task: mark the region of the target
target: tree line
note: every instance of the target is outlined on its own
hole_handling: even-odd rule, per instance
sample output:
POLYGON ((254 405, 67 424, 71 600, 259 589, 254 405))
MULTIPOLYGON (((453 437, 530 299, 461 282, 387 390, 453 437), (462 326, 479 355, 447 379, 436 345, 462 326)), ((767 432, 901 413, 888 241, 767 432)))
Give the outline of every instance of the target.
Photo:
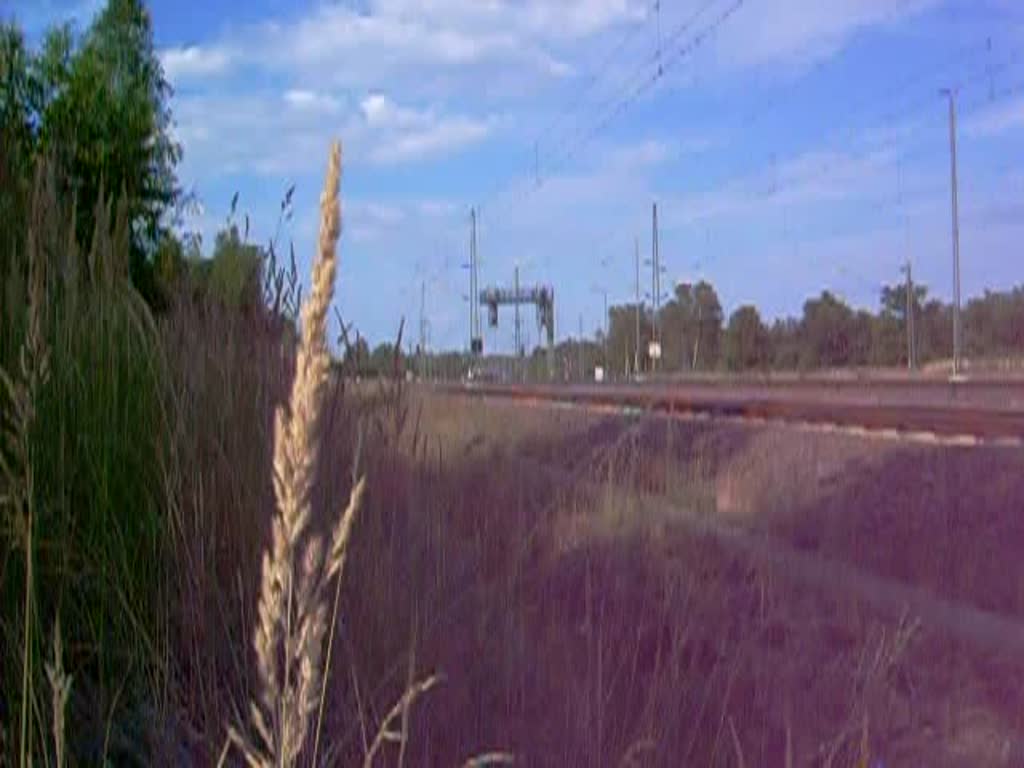
MULTIPOLYGON (((655 335, 655 319, 662 352, 659 369, 666 372, 705 371, 805 370, 856 367, 906 367, 911 360, 918 367, 952 358, 953 306, 930 296, 925 285, 915 285, 909 296, 906 284, 885 285, 880 289, 878 310, 856 309, 828 290, 804 302, 801 316, 765 321, 757 307, 745 303, 726 317, 715 287, 710 282, 678 283, 671 298, 660 310, 656 318, 650 308, 627 304, 611 306, 608 319, 607 360, 601 352, 599 357, 611 373, 621 375, 651 368, 646 349, 655 335), (639 313, 639 348, 636 341, 639 313)), ((1024 347, 1024 286, 1005 291, 990 291, 970 299, 963 308, 964 352, 968 359, 1019 358, 1024 347)), ((598 333, 599 349, 604 350, 603 338, 598 333)))
MULTIPOLYGON (((552 372, 557 379, 591 379, 598 365, 613 379, 653 370, 647 348, 657 332, 662 354, 656 369, 662 373, 763 372, 863 368, 921 368, 952 364, 953 306, 929 295, 927 285, 915 284, 909 296, 906 284, 896 283, 880 287, 877 310, 855 308, 827 289, 803 302, 801 315, 766 320, 755 305, 745 303, 726 316, 714 285, 703 280, 693 284, 680 283, 655 317, 650 306, 627 303, 609 305, 606 339, 602 330, 589 337, 564 339, 553 348, 553 371, 549 371, 547 351, 539 347, 516 365, 513 357, 474 358, 466 352, 436 352, 420 356, 418 348, 408 349, 425 376, 446 379, 463 376, 471 368, 491 372, 507 379, 545 380, 552 372)), ((1024 285, 1003 291, 986 290, 982 295, 970 298, 962 308, 964 352, 969 367, 1006 363, 1024 369, 1024 285)), ((383 343, 372 351, 362 338, 346 352, 345 363, 368 374, 386 374, 393 366, 394 345, 383 343)))

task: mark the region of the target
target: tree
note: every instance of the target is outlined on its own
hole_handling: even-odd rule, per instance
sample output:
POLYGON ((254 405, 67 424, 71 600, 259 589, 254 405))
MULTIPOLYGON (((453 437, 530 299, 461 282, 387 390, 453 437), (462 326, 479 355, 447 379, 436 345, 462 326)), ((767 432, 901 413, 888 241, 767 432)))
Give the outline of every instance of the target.
POLYGON ((8 185, 16 178, 24 178, 30 168, 29 161, 34 150, 34 139, 31 119, 33 86, 30 72, 31 58, 25 46, 24 37, 18 28, 10 24, 0 24, 0 147, 4 151, 0 158, 0 171, 5 174, 0 180, 4 182, 0 190, 1 199, 6 199, 11 190, 8 185))
POLYGON ((209 290, 212 296, 227 306, 235 309, 252 310, 261 305, 262 299, 262 268, 264 257, 263 251, 260 247, 243 240, 236 225, 232 224, 216 235, 214 251, 211 261, 209 279, 209 290))
POLYGON ((823 291, 819 298, 807 300, 804 305, 800 334, 801 338, 801 362, 804 367, 841 367, 855 362, 858 353, 857 332, 854 313, 849 306, 828 291, 823 291))
POLYGON ((344 364, 346 368, 359 374, 365 373, 369 364, 370 356, 370 351, 366 339, 360 336, 355 339, 355 342, 346 347, 344 355, 344 364))
POLYGON ((733 371, 742 371, 766 366, 770 363, 768 330, 764 325, 756 308, 751 305, 744 305, 737 309, 730 317, 725 334, 725 359, 727 367, 733 371))
POLYGON ((919 355, 920 361, 925 361, 952 358, 952 340, 953 328, 952 307, 934 299, 927 302, 922 308, 920 323, 915 322, 920 328, 921 349, 919 355))
POLYGON ((772 368, 780 370, 794 370, 800 368, 803 364, 804 358, 802 354, 801 325, 800 321, 791 317, 777 319, 773 324, 768 333, 769 354, 772 368))
MULTIPOLYGON (((575 380, 592 378, 595 366, 600 365, 603 352, 603 348, 599 338, 595 340, 569 338, 557 344, 554 350, 554 358, 564 378, 575 380)), ((621 360, 615 360, 614 346, 609 345, 609 355, 612 359, 612 363, 619 363, 614 369, 617 373, 621 368, 621 360)), ((546 351, 539 348, 534 353, 542 357, 538 362, 546 366, 546 351)), ((540 372, 545 369, 539 365, 540 372)))
POLYGON ((81 39, 76 41, 68 25, 49 32, 39 53, 28 64, 27 102, 34 133, 32 145, 36 154, 54 159, 67 194, 76 200, 78 241, 88 243, 94 229, 96 205, 103 196, 124 198, 131 227, 129 268, 133 281, 146 298, 153 302, 157 293, 153 261, 169 225, 167 218, 180 194, 175 169, 181 158, 181 147, 170 137, 171 113, 168 104, 171 92, 154 49, 150 17, 140 0, 109 0, 81 39))
POLYGON ((870 363, 872 353, 873 331, 875 319, 870 311, 862 309, 855 312, 851 319, 850 328, 848 333, 850 354, 846 362, 847 366, 865 366, 870 363))
POLYGON ((31 123, 31 89, 29 72, 30 60, 21 31, 12 25, 2 24, 0 28, 0 303, 7 312, 0 313, 0 322, 5 326, 0 331, 0 354, 5 340, 6 332, 10 332, 15 324, 14 311, 24 303, 20 297, 24 263, 19 257, 27 217, 34 141, 31 123))
POLYGON ((369 369, 377 375, 383 377, 390 376, 394 369, 395 346, 392 343, 383 342, 375 346, 369 358, 369 369))
MULTIPOLYGON (((880 293, 880 313, 873 319, 872 330, 871 363, 877 365, 906 365, 908 357, 907 340, 907 291, 904 282, 883 286, 880 293)), ((920 347, 920 319, 922 315, 922 308, 927 296, 927 288, 922 285, 915 285, 911 297, 913 315, 916 321, 914 328, 914 347, 920 347)))
POLYGON ((905 325, 890 314, 883 313, 871 319, 870 361, 873 366, 891 366, 898 365, 905 366, 907 362, 907 338, 905 325))
POLYGON ((638 360, 642 370, 646 364, 648 344, 652 337, 652 326, 649 312, 640 310, 640 346, 637 350, 636 326, 637 322, 637 304, 613 305, 609 309, 609 325, 608 340, 609 372, 625 375, 627 369, 633 371, 634 362, 638 360))
POLYGON ((964 341, 967 354, 976 357, 1001 357, 1009 355, 1021 355, 1024 350, 1024 288, 1016 288, 1011 291, 985 291, 984 295, 970 300, 967 304, 964 314, 964 341))
POLYGON ((674 298, 661 310, 660 325, 665 370, 705 370, 714 368, 718 364, 721 340, 723 313, 718 296, 713 286, 704 280, 696 284, 684 283, 677 284, 674 298))

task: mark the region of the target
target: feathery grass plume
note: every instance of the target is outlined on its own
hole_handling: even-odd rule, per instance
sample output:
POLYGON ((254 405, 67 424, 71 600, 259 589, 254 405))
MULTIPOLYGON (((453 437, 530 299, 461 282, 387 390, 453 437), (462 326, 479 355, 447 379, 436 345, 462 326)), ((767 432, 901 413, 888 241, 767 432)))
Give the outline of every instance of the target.
POLYGON ((45 664, 45 671, 51 687, 52 725, 52 733, 54 741, 55 757, 55 765, 59 768, 63 768, 66 761, 65 716, 73 678, 65 672, 63 661, 63 650, 59 616, 55 623, 52 642, 53 660, 45 664))
POLYGON ((336 246, 340 231, 339 187, 341 167, 341 145, 332 144, 324 190, 321 199, 319 244, 312 276, 312 291, 301 307, 302 337, 296 353, 295 374, 288 405, 276 411, 273 463, 273 484, 278 509, 272 523, 272 541, 264 559, 254 643, 258 668, 258 698, 250 705, 251 723, 260 740, 256 745, 231 728, 228 733, 251 766, 294 766, 306 739, 310 717, 320 699, 323 662, 323 641, 328 621, 323 589, 330 578, 340 576, 352 523, 362 497, 363 482, 357 482, 326 557, 321 539, 307 532, 311 515, 311 495, 319 451, 319 428, 329 375, 329 359, 326 340, 326 317, 333 294, 336 269, 336 246))

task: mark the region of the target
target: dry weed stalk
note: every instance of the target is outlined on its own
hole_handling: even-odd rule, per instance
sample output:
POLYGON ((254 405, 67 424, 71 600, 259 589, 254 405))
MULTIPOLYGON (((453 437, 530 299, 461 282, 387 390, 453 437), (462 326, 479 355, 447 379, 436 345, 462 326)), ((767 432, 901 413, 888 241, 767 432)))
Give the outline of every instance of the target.
POLYGON ((52 663, 48 662, 45 667, 46 675, 51 686, 52 726, 55 754, 55 765, 59 768, 63 768, 66 762, 65 721, 65 715, 72 682, 72 677, 66 673, 63 663, 63 652, 59 616, 55 623, 52 642, 53 659, 52 663))
POLYGON ((356 482, 326 554, 320 537, 308 533, 311 511, 311 494, 319 450, 319 428, 329 375, 329 358, 326 341, 326 316, 333 295, 337 261, 336 248, 340 230, 339 188, 341 168, 341 145, 332 144, 325 185, 320 204, 320 234, 310 294, 302 306, 302 336, 296 355, 296 370, 288 405, 275 413, 274 488, 278 509, 272 524, 272 542, 264 557, 254 645, 258 664, 258 696, 250 705, 251 724, 259 739, 254 742, 232 727, 228 735, 252 766, 294 766, 306 740, 310 718, 320 699, 323 668, 323 641, 328 622, 325 587, 329 579, 341 576, 353 521, 361 502, 364 482, 356 482))
POLYGON ((387 714, 383 721, 373 742, 364 759, 364 768, 372 768, 377 755, 386 743, 397 743, 404 747, 407 740, 407 717, 409 709, 416 700, 440 682, 441 678, 435 674, 423 680, 409 685, 400 699, 387 714), (401 721, 402 730, 395 730, 394 725, 396 721, 401 721))

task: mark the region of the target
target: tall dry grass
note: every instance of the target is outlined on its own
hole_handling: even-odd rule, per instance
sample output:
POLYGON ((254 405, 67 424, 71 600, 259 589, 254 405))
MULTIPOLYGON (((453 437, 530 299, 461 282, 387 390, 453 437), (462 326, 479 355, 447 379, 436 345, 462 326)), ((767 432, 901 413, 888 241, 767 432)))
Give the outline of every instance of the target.
MULTIPOLYGON (((329 625, 325 592, 330 580, 342 576, 353 520, 362 500, 364 480, 356 482, 326 551, 320 536, 308 532, 312 514, 312 492, 319 454, 320 426, 331 367, 326 338, 326 320, 334 289, 340 221, 339 191, 341 168, 341 145, 332 145, 324 191, 321 198, 319 246, 313 269, 312 289, 302 308, 302 334, 296 355, 295 374, 288 405, 276 412, 273 475, 278 510, 273 522, 271 547, 264 554, 257 622, 253 644, 258 665, 258 693, 250 708, 251 725, 258 737, 257 741, 232 728, 229 736, 252 766, 294 766, 306 743, 310 719, 323 697, 323 639, 329 625)), ((330 616, 331 627, 337 616, 330 616)))
MULTIPOLYGON (((127 212, 100 196, 91 246, 80 250, 71 225, 75 205, 60 194, 62 182, 47 162, 40 162, 34 173, 26 221, 13 234, 7 270, 2 276, 4 384, 0 399, 3 433, 0 445, 3 558, 0 562, 0 705, 18 723, 4 752, 12 763, 50 761, 73 751, 80 759, 99 760, 102 754, 130 754, 152 721, 143 713, 161 679, 162 622, 157 501, 152 492, 163 434, 162 367, 151 316, 129 285, 127 273, 127 212), (77 681, 75 696, 64 696, 60 707, 48 707, 44 658, 58 615, 62 621, 63 644, 77 681), (55 745, 49 737, 66 707, 65 745, 55 745), (20 352, 11 352, 18 337, 20 352)), ((61 698, 60 686, 51 686, 52 695, 61 698)))

